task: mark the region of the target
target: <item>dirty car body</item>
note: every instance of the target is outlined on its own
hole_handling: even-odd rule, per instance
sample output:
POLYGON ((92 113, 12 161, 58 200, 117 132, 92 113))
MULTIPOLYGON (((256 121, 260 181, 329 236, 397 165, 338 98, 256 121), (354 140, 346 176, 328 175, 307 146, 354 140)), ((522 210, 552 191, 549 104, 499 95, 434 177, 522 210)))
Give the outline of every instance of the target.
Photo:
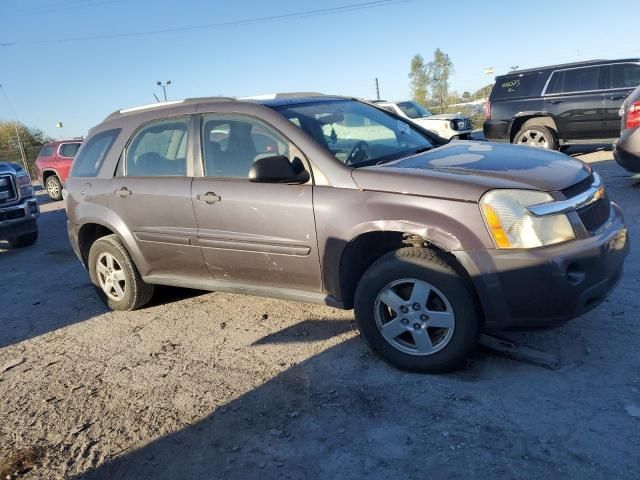
POLYGON ((67 185, 68 235, 75 252, 88 269, 99 292, 112 308, 131 309, 142 305, 140 298, 151 297, 147 285, 162 284, 314 302, 356 310, 356 319, 366 338, 387 359, 400 367, 423 371, 440 371, 452 368, 469 352, 479 332, 557 324, 574 317, 601 303, 620 278, 629 242, 620 208, 609 200, 599 177, 584 164, 559 153, 523 147, 464 141, 449 143, 368 104, 344 97, 286 95, 268 99, 242 101, 220 98, 197 99, 115 112, 92 131, 76 157, 67 185), (129 254, 134 272, 129 276, 125 254, 129 254))

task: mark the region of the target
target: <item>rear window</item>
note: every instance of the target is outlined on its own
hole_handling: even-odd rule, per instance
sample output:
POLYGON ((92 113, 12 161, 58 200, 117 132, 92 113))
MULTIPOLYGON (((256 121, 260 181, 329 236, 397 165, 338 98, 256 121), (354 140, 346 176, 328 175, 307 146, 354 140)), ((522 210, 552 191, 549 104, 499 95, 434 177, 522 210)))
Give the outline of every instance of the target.
POLYGON ((51 156, 53 153, 54 149, 52 145, 45 145, 42 149, 39 154, 40 157, 51 156))
POLYGON ((498 77, 490 95, 490 100, 495 100, 526 97, 532 95, 535 84, 540 73, 531 73, 529 74, 521 74, 498 77))
POLYGON ((626 64, 616 64, 610 66, 610 88, 633 88, 640 85, 640 65, 628 63, 626 64))
POLYGON ((71 177, 92 177, 96 176, 110 148, 120 132, 120 128, 100 133, 89 139, 75 159, 72 170, 71 177))
POLYGON ((545 93, 547 94, 572 93, 599 90, 599 80, 600 66, 593 66, 595 67, 577 68, 554 72, 550 80, 545 93))
POLYGON ((80 143, 67 143, 69 144, 64 144, 60 146, 60 148, 59 152, 62 157, 73 158, 76 154, 80 146, 80 143))

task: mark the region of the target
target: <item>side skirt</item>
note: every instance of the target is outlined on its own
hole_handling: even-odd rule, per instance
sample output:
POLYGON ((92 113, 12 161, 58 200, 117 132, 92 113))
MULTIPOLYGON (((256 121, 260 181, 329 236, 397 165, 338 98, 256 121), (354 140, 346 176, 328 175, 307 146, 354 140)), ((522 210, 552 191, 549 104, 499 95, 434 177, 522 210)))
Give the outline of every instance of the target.
POLYGON ((337 300, 332 296, 323 293, 281 288, 271 288, 263 286, 220 281, 216 280, 196 279, 192 279, 168 275, 149 275, 141 278, 147 283, 152 284, 171 286, 201 290, 231 293, 273 298, 326 305, 337 308, 344 309, 343 303, 337 300))

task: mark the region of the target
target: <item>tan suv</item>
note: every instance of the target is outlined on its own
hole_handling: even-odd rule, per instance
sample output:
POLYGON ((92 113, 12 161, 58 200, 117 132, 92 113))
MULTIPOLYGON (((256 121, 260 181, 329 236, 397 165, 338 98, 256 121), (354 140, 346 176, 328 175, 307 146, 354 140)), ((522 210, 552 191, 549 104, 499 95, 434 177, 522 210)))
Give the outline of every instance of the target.
POLYGON ((433 372, 455 368, 473 348, 481 331, 559 324, 594 307, 606 297, 620 279, 629 244, 620 208, 609 201, 599 176, 586 165, 560 153, 526 147, 475 142, 454 142, 442 145, 428 131, 374 105, 344 97, 291 94, 251 100, 216 98, 192 99, 117 111, 92 130, 78 153, 66 186, 69 238, 105 303, 115 310, 133 310, 150 301, 154 285, 169 285, 321 303, 345 309, 354 308, 359 328, 373 348, 398 367, 433 372))

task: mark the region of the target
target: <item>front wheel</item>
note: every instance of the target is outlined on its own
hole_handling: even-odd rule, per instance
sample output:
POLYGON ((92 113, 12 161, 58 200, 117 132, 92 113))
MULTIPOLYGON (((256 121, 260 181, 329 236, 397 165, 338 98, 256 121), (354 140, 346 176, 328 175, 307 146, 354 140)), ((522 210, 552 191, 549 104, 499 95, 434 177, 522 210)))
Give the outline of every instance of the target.
POLYGON ((473 349, 479 336, 481 317, 471 285, 446 259, 435 251, 423 248, 403 248, 379 258, 364 274, 357 287, 355 302, 356 321, 362 334, 376 351, 389 362, 403 369, 422 372, 435 373, 453 370, 461 364, 473 349))
POLYGON ((91 281, 95 286, 99 295, 106 305, 113 310, 120 310, 125 311, 134 310, 143 306, 151 300, 154 290, 153 286, 142 281, 141 277, 129 254, 116 235, 109 235, 100 238, 94 242, 90 249, 88 260, 88 264, 91 281))

